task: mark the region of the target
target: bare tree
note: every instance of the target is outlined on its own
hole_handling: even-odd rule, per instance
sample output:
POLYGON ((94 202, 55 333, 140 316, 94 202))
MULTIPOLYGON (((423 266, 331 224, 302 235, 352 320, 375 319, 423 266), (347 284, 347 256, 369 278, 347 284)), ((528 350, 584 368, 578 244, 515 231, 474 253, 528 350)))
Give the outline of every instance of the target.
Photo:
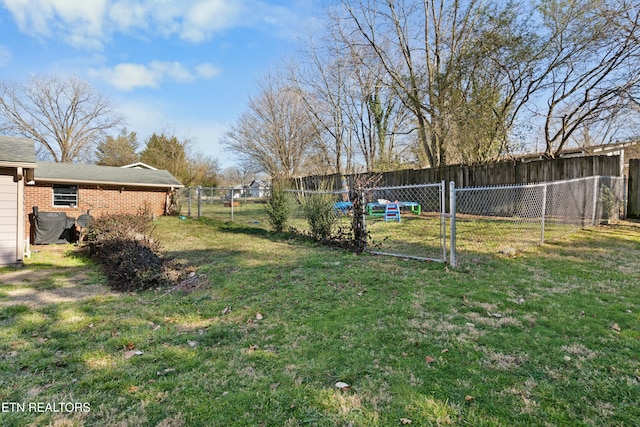
POLYGON ((541 11, 549 41, 547 48, 550 61, 547 67, 549 71, 545 76, 547 91, 544 130, 546 153, 550 156, 557 155, 577 133, 587 128, 596 129, 603 134, 621 114, 627 113, 632 106, 628 95, 638 91, 640 87, 640 11, 636 3, 623 0, 583 0, 568 2, 556 0, 543 0, 541 11))
POLYGON ((24 83, 4 82, 0 83, 0 117, 3 121, 3 128, 10 133, 32 139, 40 144, 39 156, 52 158, 55 162, 70 162, 85 161, 91 158, 96 145, 106 132, 118 126, 124 120, 115 111, 109 99, 97 91, 87 82, 77 77, 37 76, 24 83))
POLYGON ((509 150, 509 139, 515 125, 539 117, 543 119, 547 155, 554 156, 581 131, 588 129, 590 135, 604 135, 620 127, 612 124, 636 108, 640 75, 639 10, 636 3, 628 0, 548 0, 503 2, 490 0, 343 0, 336 16, 351 27, 345 32, 353 37, 352 45, 370 48, 382 67, 381 80, 397 91, 406 109, 411 112, 424 164, 436 166, 454 162, 474 162, 491 160, 509 150))
POLYGON ((462 78, 468 75, 465 65, 469 48, 493 28, 485 2, 478 0, 455 0, 450 2, 434 0, 413 1, 371 0, 348 1, 343 0, 342 4, 347 18, 353 26, 352 34, 357 34, 363 44, 367 45, 377 57, 386 76, 382 81, 388 80, 399 95, 404 105, 412 114, 423 164, 433 166, 444 165, 456 151, 455 131, 461 106, 466 106, 471 86, 463 84, 462 78))
POLYGON ((274 76, 268 76, 260 82, 260 93, 255 97, 250 99, 248 109, 231 128, 224 138, 222 143, 243 162, 250 165, 257 171, 267 173, 275 180, 299 176, 303 173, 304 160, 311 147, 317 143, 318 135, 316 126, 308 115, 308 110, 299 89, 291 86, 274 76))
POLYGON ((325 164, 324 158, 332 163, 330 173, 344 174, 352 172, 352 141, 348 122, 345 115, 345 107, 347 95, 347 65, 337 53, 335 44, 328 39, 323 42, 322 49, 309 44, 305 52, 299 68, 293 69, 291 74, 293 83, 298 89, 310 115, 314 120, 322 137, 318 141, 321 145, 314 148, 313 157, 325 164))

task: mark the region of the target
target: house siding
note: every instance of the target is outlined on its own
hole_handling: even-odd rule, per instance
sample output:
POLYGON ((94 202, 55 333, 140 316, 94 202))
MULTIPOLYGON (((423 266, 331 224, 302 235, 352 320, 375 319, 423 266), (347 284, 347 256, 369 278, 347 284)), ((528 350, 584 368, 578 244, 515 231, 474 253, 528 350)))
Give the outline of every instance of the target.
POLYGON ((18 196, 19 189, 18 184, 14 182, 13 177, 15 170, 12 171, 0 168, 0 265, 12 264, 17 262, 22 259, 17 238, 19 229, 18 224, 18 196))
POLYGON ((107 214, 138 214, 142 212, 156 216, 165 214, 170 193, 167 189, 143 187, 129 187, 94 185, 78 185, 78 207, 53 207, 53 184, 37 184, 33 186, 25 186, 25 213, 26 237, 30 232, 30 225, 28 216, 36 205, 40 211, 51 212, 65 212, 68 216, 76 218, 90 210, 91 215, 96 218, 107 214))

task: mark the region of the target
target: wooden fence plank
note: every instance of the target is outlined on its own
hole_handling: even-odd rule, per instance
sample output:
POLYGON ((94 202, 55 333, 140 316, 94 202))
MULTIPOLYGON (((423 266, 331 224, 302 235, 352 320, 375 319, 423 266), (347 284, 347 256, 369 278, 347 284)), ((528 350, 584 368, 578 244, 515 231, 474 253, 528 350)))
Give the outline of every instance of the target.
POLYGON ((640 219, 640 159, 631 159, 629 162, 628 191, 627 217, 640 219))

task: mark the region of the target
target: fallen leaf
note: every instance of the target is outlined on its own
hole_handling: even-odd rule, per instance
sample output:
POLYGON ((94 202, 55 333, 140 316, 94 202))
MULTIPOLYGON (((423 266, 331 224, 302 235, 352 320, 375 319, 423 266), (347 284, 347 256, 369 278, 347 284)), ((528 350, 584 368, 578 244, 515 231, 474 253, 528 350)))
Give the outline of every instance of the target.
POLYGON ((614 323, 611 328, 613 330, 617 332, 620 332, 621 330, 620 326, 616 323, 614 323))
POLYGON ((408 418, 401 418, 400 421, 402 425, 408 425, 412 423, 412 420, 408 418))
POLYGON ((125 352, 124 351, 124 355, 125 359, 129 359, 135 356, 144 354, 142 351, 138 350, 130 350, 125 352))
POLYGON ((500 313, 487 313, 490 317, 501 318, 502 316, 502 314, 500 313))
POLYGON ((448 349, 444 349, 440 352, 443 353, 447 353, 450 351, 448 349))
POLYGON ((129 387, 129 392, 136 392, 140 389, 136 386, 133 386, 129 387))
POLYGON ((187 341, 188 345, 193 348, 197 347, 198 343, 197 341, 189 341, 191 340, 187 341))
POLYGON ((135 347, 136 346, 132 343, 130 342, 125 346, 126 350, 133 350, 135 347))
POLYGON ((338 382, 335 383, 335 387, 343 391, 347 391, 350 387, 348 383, 338 381, 338 382))
POLYGON ((226 307, 222 310, 222 314, 225 315, 231 312, 232 310, 232 308, 228 306, 226 307))
POLYGON ((566 356, 566 354, 563 358, 564 360, 568 362, 569 361, 571 361, 571 357, 570 356, 566 356))
POLYGON ((259 349, 259 346, 257 345, 250 345, 249 350, 250 353, 255 351, 259 349))
POLYGON ((465 396, 465 401, 468 402, 472 402, 474 399, 474 397, 469 395, 465 396))
POLYGON ((263 320, 263 316, 262 314, 258 312, 255 317, 256 317, 256 320, 263 320))
POLYGON ((162 371, 157 371, 157 375, 160 376, 161 376, 174 371, 177 370, 174 368, 167 368, 162 371))
POLYGON ((435 361, 435 359, 431 356, 426 356, 425 360, 426 360, 427 363, 434 363, 435 361))

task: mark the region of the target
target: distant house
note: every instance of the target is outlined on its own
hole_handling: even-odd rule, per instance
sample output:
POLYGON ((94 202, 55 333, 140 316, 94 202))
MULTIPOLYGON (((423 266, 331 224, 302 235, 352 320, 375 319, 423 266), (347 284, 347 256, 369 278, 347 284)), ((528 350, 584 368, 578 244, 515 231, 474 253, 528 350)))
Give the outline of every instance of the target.
POLYGON ((24 197, 25 183, 32 180, 36 166, 36 160, 34 144, 29 139, 0 136, 0 265, 14 264, 22 262, 25 249, 25 210, 24 197))
POLYGON ((254 180, 250 185, 250 197, 255 197, 259 198, 268 197, 270 194, 270 189, 269 185, 266 181, 258 180, 254 180))
MULTIPOLYGON (((556 157, 561 158, 566 158, 592 156, 598 155, 615 156, 620 156, 620 176, 628 176, 629 160, 635 158, 640 158, 640 141, 635 140, 621 142, 608 144, 563 149, 556 157)), ((517 159, 523 161, 533 161, 543 159, 545 154, 536 153, 531 154, 526 154, 521 156, 517 156, 517 159)))

